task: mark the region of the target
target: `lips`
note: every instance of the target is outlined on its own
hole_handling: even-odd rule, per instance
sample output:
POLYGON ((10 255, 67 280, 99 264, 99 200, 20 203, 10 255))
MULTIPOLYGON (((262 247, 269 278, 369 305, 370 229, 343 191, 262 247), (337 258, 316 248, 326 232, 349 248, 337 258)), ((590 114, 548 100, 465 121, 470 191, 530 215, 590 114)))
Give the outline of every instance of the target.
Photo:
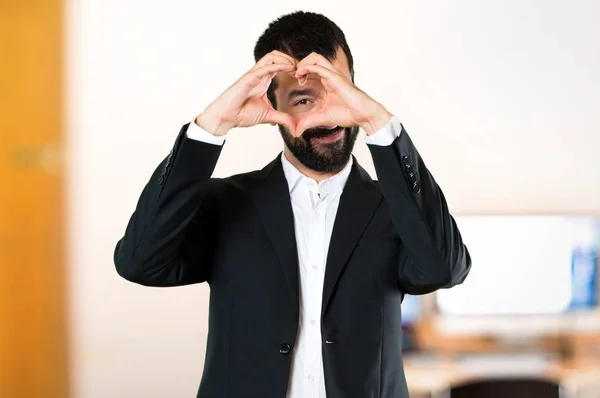
POLYGON ((327 135, 332 135, 337 133, 342 130, 342 127, 338 126, 335 127, 331 129, 329 134, 327 135))
POLYGON ((338 140, 342 137, 343 133, 343 128, 338 126, 332 129, 323 131, 322 133, 310 138, 310 141, 315 141, 319 143, 330 143, 334 142, 338 140))
POLYGON ((339 126, 335 127, 330 129, 321 128, 315 129, 314 133, 310 135, 309 139, 313 139, 314 138, 316 139, 328 137, 336 134, 343 128, 339 126))

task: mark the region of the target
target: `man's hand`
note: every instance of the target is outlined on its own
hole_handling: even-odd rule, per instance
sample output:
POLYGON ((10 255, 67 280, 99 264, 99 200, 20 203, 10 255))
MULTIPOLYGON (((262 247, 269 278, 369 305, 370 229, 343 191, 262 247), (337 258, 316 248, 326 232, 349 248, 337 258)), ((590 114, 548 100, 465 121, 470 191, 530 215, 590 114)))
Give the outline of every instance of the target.
POLYGON ((305 82, 309 74, 318 75, 326 91, 326 99, 316 111, 305 116, 298 122, 295 130, 291 130, 295 136, 299 136, 307 129, 318 126, 329 127, 339 126, 344 127, 360 126, 368 136, 385 126, 392 116, 384 107, 354 85, 352 81, 338 70, 322 55, 316 53, 312 53, 297 64, 295 76, 301 85, 305 82))
POLYGON ((273 51, 265 56, 256 63, 254 67, 245 74, 208 106, 204 112, 196 118, 195 122, 206 131, 216 136, 223 136, 231 129, 235 127, 249 127, 254 125, 268 123, 273 125, 278 124, 285 126, 291 131, 295 131, 296 126, 292 117, 285 113, 277 111, 272 107, 267 98, 266 92, 274 76, 279 72, 286 72, 293 75, 296 67, 296 61, 291 57, 278 51, 273 51))

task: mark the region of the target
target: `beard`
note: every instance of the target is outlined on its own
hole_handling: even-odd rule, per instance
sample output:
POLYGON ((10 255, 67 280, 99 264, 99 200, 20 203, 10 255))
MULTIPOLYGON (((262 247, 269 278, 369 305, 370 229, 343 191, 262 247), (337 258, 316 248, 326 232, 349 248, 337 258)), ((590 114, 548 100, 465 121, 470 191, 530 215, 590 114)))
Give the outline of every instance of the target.
POLYGON ((319 127, 308 129, 299 137, 295 137, 284 127, 280 125, 278 126, 284 142, 290 151, 303 165, 312 170, 319 172, 337 172, 343 169, 350 159, 359 131, 358 127, 345 128, 339 127, 328 129, 319 127), (342 130, 342 136, 333 142, 319 142, 315 139, 326 137, 336 134, 342 130))

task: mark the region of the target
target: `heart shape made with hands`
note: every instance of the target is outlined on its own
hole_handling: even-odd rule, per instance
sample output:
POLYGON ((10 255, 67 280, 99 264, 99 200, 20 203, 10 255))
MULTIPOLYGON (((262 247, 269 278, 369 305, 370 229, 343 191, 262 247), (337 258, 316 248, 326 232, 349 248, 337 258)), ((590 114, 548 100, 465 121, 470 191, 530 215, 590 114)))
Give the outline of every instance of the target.
MULTIPOLYGON (((369 114, 377 104, 365 93, 356 87, 349 77, 340 72, 333 64, 322 55, 316 53, 312 53, 300 61, 295 63, 295 68, 288 73, 298 80, 299 86, 304 86, 310 74, 319 78, 325 91, 325 95, 316 109, 296 120, 289 114, 271 108, 274 118, 278 120, 272 124, 285 124, 293 136, 298 137, 306 130, 316 127, 331 128, 338 127, 362 127, 369 119, 369 114)), ((271 82, 276 73, 272 73, 269 77, 265 90, 271 82)), ((264 100, 268 102, 265 93, 264 100)))

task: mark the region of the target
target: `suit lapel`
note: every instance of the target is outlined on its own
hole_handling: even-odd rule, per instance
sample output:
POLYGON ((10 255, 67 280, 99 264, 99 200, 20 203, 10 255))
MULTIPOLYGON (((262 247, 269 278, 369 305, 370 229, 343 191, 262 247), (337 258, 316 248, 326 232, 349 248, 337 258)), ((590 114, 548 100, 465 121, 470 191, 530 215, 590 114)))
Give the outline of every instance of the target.
MULTIPOLYGON (((322 310, 324 314, 341 274, 357 244, 382 199, 381 193, 368 174, 354 159, 352 169, 341 197, 332 233, 328 254, 324 281, 322 310)), ((299 307, 299 297, 298 254, 294 226, 294 218, 287 181, 284 174, 280 156, 260 171, 256 181, 247 189, 257 209, 262 222, 280 261, 286 282, 297 311, 299 307)))
POLYGON ((258 211, 261 220, 282 265, 284 275, 297 312, 299 291, 298 278, 298 256, 294 226, 294 218, 287 181, 284 174, 280 158, 279 156, 259 172, 257 180, 249 187, 248 191, 258 211))
POLYGON ((343 270, 363 233, 382 199, 381 193, 368 174, 354 159, 353 166, 347 182, 341 197, 333 229, 328 253, 323 291, 322 315, 324 314, 343 270))

